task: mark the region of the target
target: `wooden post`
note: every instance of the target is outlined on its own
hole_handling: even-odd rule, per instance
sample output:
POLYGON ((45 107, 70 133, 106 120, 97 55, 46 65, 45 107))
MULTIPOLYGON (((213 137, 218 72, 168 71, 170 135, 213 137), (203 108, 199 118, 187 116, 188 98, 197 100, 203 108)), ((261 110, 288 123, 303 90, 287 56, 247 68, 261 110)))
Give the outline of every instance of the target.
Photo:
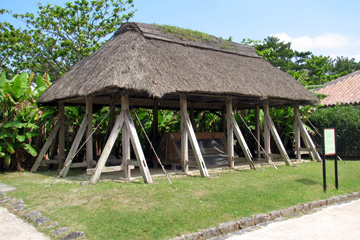
POLYGON ((191 124, 191 121, 187 112, 187 109, 186 98, 183 94, 181 97, 180 95, 181 104, 180 104, 182 116, 183 116, 185 123, 186 130, 188 134, 191 146, 193 150, 194 154, 200 173, 202 177, 209 177, 209 175, 203 158, 201 152, 194 130, 191 124))
POLYGON ((61 125, 61 123, 59 120, 55 125, 48 138, 43 147, 38 155, 36 160, 34 164, 31 169, 31 171, 32 173, 37 171, 38 167, 40 166, 41 162, 43 159, 51 144, 55 138, 58 131, 61 125))
POLYGON ((113 147, 119 133, 124 123, 125 116, 125 112, 123 110, 119 115, 112 130, 104 148, 97 164, 94 173, 91 178, 90 180, 90 184, 94 184, 97 183, 100 177, 102 171, 113 147))
MULTIPOLYGON (((300 132, 300 134, 302 137, 306 148, 310 156, 310 158, 314 161, 316 161, 316 158, 314 154, 312 148, 311 150, 311 145, 308 141, 308 138, 300 132)), ((300 149, 301 151, 301 148, 300 149)))
POLYGON ((186 173, 188 173, 189 169, 188 162, 189 161, 188 154, 188 132, 186 129, 185 113, 187 110, 187 105, 186 96, 182 95, 180 97, 181 123, 181 159, 182 171, 186 173))
POLYGON ((257 143, 257 151, 256 158, 259 159, 261 158, 261 153, 260 155, 261 149, 261 144, 260 146, 261 140, 261 126, 259 114, 260 109, 259 106, 256 106, 255 109, 255 127, 257 143))
POLYGON ((315 145, 312 140, 304 125, 301 120, 299 116, 295 119, 297 124, 300 129, 301 137, 302 135, 303 139, 307 146, 305 147, 309 148, 314 155, 313 157, 319 162, 321 162, 322 161, 320 156, 316 149, 315 145))
POLYGON ((185 118, 186 126, 189 136, 190 143, 192 148, 194 152, 195 157, 200 173, 201 176, 204 177, 209 177, 209 175, 203 158, 202 155, 195 133, 191 124, 191 122, 188 115, 186 113, 185 118))
MULTIPOLYGON (((131 177, 131 168, 130 170, 129 165, 131 158, 130 153, 130 137, 128 131, 129 130, 125 127, 123 127, 122 130, 122 166, 124 170, 123 173, 123 177, 126 179, 130 179, 131 177)), ((124 112, 129 110, 129 100, 127 96, 122 96, 121 99, 121 111, 124 112)))
POLYGON ((300 130, 299 126, 296 121, 296 120, 299 116, 299 107, 300 106, 296 105, 293 107, 294 115, 294 134, 295 144, 296 158, 297 160, 301 160, 301 156, 300 149, 301 145, 300 134, 300 130))
POLYGON ((284 160, 286 164, 291 166, 292 164, 290 159, 282 142, 279 135, 271 118, 269 114, 267 113, 268 114, 267 116, 268 122, 267 122, 269 126, 268 126, 272 135, 279 150, 283 160, 284 160))
POLYGON ((141 145, 139 140, 131 114, 129 110, 123 112, 125 112, 125 124, 128 129, 128 130, 133 148, 136 156, 137 160, 143 179, 145 183, 153 183, 146 161, 141 145))
POLYGON ((256 169, 254 164, 252 160, 252 155, 249 148, 248 147, 239 127, 235 119, 233 114, 231 112, 231 119, 228 120, 230 120, 234 130, 236 136, 239 142, 243 152, 245 156, 245 158, 249 165, 251 169, 256 169))
POLYGON ((265 151, 266 149, 267 154, 270 154, 270 133, 271 133, 279 150, 281 155, 283 159, 287 165, 292 165, 291 161, 282 142, 273 122, 270 116, 269 111, 269 106, 270 105, 266 104, 264 106, 264 119, 266 120, 264 124, 264 128, 267 129, 267 133, 268 135, 265 140, 265 151), (267 151, 267 144, 269 148, 267 151), (266 141, 267 142, 269 143, 266 144, 266 141))
POLYGON ((86 156, 87 168, 91 168, 93 164, 93 146, 92 127, 93 118, 92 113, 92 97, 88 97, 87 99, 86 97, 86 115, 87 121, 86 140, 87 140, 86 145, 86 156))
POLYGON ((62 177, 66 177, 72 163, 74 156, 74 155, 78 149, 81 139, 82 139, 86 129, 87 125, 87 115, 85 115, 81 123, 78 131, 76 135, 72 145, 66 159, 65 163, 64 163, 66 167, 65 168, 62 174, 62 177))
POLYGON ((264 115, 264 141, 265 159, 267 163, 271 163, 272 161, 270 157, 271 152, 270 137, 271 139, 270 133, 270 129, 268 124, 269 120, 268 118, 269 114, 269 104, 267 103, 265 103, 263 107, 264 115))
POLYGON ((65 157, 65 113, 64 104, 65 103, 61 102, 59 104, 59 119, 60 123, 59 136, 59 169, 62 169, 64 163, 65 157))
POLYGON ((228 166, 232 168, 234 168, 234 138, 233 134, 234 130, 233 125, 231 121, 233 109, 232 104, 232 100, 229 96, 229 98, 227 98, 226 106, 227 122, 227 144, 228 162, 228 166))

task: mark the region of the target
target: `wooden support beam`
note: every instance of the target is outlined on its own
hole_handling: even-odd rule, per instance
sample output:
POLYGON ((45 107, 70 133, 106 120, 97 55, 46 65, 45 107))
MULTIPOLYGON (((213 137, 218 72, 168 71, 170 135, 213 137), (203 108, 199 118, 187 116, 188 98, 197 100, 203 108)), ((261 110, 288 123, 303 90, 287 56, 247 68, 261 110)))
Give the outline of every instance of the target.
POLYGON ((261 144, 260 146, 261 140, 261 126, 259 113, 260 109, 259 106, 256 106, 255 109, 255 128, 256 134, 257 146, 256 150, 257 148, 256 158, 259 159, 261 158, 261 153, 260 155, 261 149, 261 144))
MULTIPOLYGON (((70 166, 70 168, 79 168, 86 167, 88 166, 88 162, 86 161, 84 162, 80 162, 72 163, 70 166)), ((95 166, 96 162, 97 161, 94 161, 90 164, 92 165, 94 164, 95 166)))
POLYGON ((269 107, 267 104, 267 109, 264 114, 266 114, 268 128, 269 128, 272 135, 279 150, 282 157, 286 164, 287 165, 291 166, 292 164, 290 159, 282 142, 279 135, 271 118, 269 114, 269 107))
MULTIPOLYGON (((306 137, 303 133, 300 133, 301 136, 304 142, 306 148, 309 149, 306 154, 308 154, 310 157, 312 161, 316 161, 316 158, 312 150, 311 149, 310 143, 308 141, 306 137)), ((300 152, 301 154, 301 151, 300 152)))
POLYGON ((61 125, 61 121, 58 121, 55 125, 48 138, 43 147, 38 155, 36 160, 30 171, 33 173, 34 172, 36 172, 42 161, 51 144, 55 138, 57 133, 59 130, 61 125))
MULTIPOLYGON (((129 167, 130 160, 131 156, 130 141, 130 137, 128 131, 129 130, 125 127, 123 127, 122 130, 122 168, 126 171, 123 171, 123 178, 128 179, 132 178, 131 177, 131 170, 129 167)), ((124 112, 129 110, 129 100, 126 96, 122 96, 121 99, 121 111, 125 111, 124 112)))
POLYGON ((271 140, 270 129, 268 124, 269 120, 268 118, 269 114, 269 104, 267 103, 268 104, 264 104, 263 108, 264 114, 264 148, 265 152, 264 153, 266 162, 268 163, 272 163, 272 161, 270 157, 271 151, 271 144, 270 146, 271 140))
POLYGON ((186 129, 185 111, 187 111, 187 105, 186 96, 181 96, 180 99, 181 119, 181 161, 182 171, 186 173, 188 173, 189 169, 189 165, 187 164, 189 160, 188 147, 188 132, 186 129), (185 109, 183 112, 182 109, 185 109))
POLYGON ((251 169, 256 169, 254 164, 252 160, 252 155, 243 135, 237 123, 233 114, 231 112, 230 117, 232 118, 230 118, 232 126, 233 126, 234 132, 239 142, 243 152, 245 156, 245 158, 249 165, 251 169))
POLYGON ((188 133, 191 147, 192 147, 196 161, 202 177, 209 177, 209 173, 208 172, 202 155, 195 133, 191 124, 191 122, 188 115, 186 113, 185 118, 186 126, 188 133))
POLYGON ((302 136, 306 146, 306 148, 310 148, 311 149, 311 153, 314 154, 313 159, 314 157, 316 161, 320 162, 322 161, 320 156, 316 149, 315 145, 306 129, 299 116, 296 117, 298 118, 295 118, 296 123, 300 129, 301 135, 302 136))
POLYGON ((197 167, 198 165, 196 161, 195 162, 193 161, 189 161, 185 164, 187 164, 187 166, 192 167, 197 167))
POLYGON ((234 130, 233 125, 231 120, 232 118, 233 111, 232 100, 231 98, 228 98, 226 104, 227 123, 227 146, 228 162, 228 166, 232 168, 234 168, 234 159, 233 161, 234 155, 234 134, 233 136, 234 130))
POLYGON ((94 184, 97 183, 100 177, 102 171, 113 147, 119 133, 124 123, 125 116, 125 112, 121 111, 117 119, 108 139, 100 157, 96 166, 94 173, 91 178, 90 180, 90 184, 94 184))
MULTIPOLYGON (((122 165, 118 166, 105 167, 102 169, 102 173, 113 172, 119 171, 123 171, 125 170, 122 165)), ((94 174, 95 170, 95 168, 91 168, 86 170, 86 173, 90 175, 94 174)), ((130 169, 134 169, 134 166, 130 165, 129 167, 130 169)))
POLYGON ((93 163, 93 146, 92 127, 93 118, 92 113, 93 115, 92 108, 92 97, 88 97, 87 99, 86 97, 86 114, 87 120, 86 139, 86 156, 87 168, 91 168, 93 163))
POLYGON ((125 124, 128 129, 132 145, 137 159, 142 176, 145 183, 153 183, 153 181, 150 174, 143 151, 139 140, 133 120, 131 114, 129 110, 125 111, 125 124))
POLYGON ((209 177, 209 174, 206 167, 200 148, 193 128, 188 114, 187 112, 187 108, 185 108, 187 105, 185 96, 180 96, 180 99, 182 99, 181 106, 181 112, 183 117, 185 121, 185 124, 186 130, 188 134, 191 146, 194 152, 194 154, 200 173, 202 177, 209 177))
MULTIPOLYGON (((106 132, 106 137, 107 139, 110 134, 110 133, 114 126, 116 120, 116 116, 115 107, 116 99, 113 97, 111 97, 110 103, 109 107, 110 107, 109 119, 109 123, 108 128, 106 132)), ((110 155, 116 155, 115 150, 117 148, 112 148, 110 155)))
POLYGON ((82 139, 86 129, 87 125, 87 116, 85 115, 81 123, 78 131, 76 135, 72 145, 67 156, 65 163, 64 163, 66 167, 65 166, 64 170, 62 174, 62 177, 66 177, 71 165, 75 154, 80 144, 81 139, 82 139))
POLYGON ((64 103, 60 102, 59 105, 59 115, 60 127, 58 137, 59 135, 59 169, 62 169, 65 159, 65 112, 64 103))
MULTIPOLYGON (((130 137, 140 170, 145 183, 153 183, 145 158, 135 127, 134 123, 132 119, 131 114, 129 110, 129 101, 128 96, 122 96, 121 101, 122 109, 116 122, 111 132, 107 142, 101 155, 93 175, 90 180, 90 184, 96 184, 105 166, 106 161, 108 158, 116 140, 119 133, 123 126, 122 138, 126 143, 130 137)), ((127 174, 127 178, 131 177, 129 172, 131 168, 129 167, 130 157, 130 150, 128 146, 126 146, 123 152, 123 162, 121 167, 127 174)))
POLYGON ((296 120, 299 116, 299 107, 300 106, 296 105, 293 107, 294 115, 294 134, 295 146, 296 158, 297 160, 301 160, 301 155, 300 151, 301 143, 300 134, 300 130, 299 126, 296 122, 296 120))

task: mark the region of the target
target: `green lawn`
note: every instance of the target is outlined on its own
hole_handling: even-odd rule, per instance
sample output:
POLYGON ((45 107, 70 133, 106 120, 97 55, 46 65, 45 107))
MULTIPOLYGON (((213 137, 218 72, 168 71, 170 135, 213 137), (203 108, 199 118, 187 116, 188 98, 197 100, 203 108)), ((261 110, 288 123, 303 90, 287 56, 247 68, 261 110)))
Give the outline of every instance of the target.
MULTIPOLYGON (((360 161, 353 161, 339 162, 339 191, 334 188, 334 169, 332 161, 328 161, 327 174, 328 190, 325 194, 322 189, 322 181, 321 162, 302 163, 300 167, 280 166, 278 171, 272 167, 267 167, 265 171, 244 170, 240 171, 232 170, 226 170, 211 178, 170 176, 177 189, 173 189, 165 177, 154 179, 154 184, 148 185, 141 182, 129 183, 123 183, 104 181, 94 185, 81 186, 77 177, 68 177, 69 181, 58 180, 51 188, 43 188, 52 181, 57 172, 21 173, 10 173, 0 174, 0 181, 20 189, 7 194, 14 197, 23 199, 27 205, 34 211, 41 211, 43 215, 59 223, 59 227, 66 226, 72 230, 83 231, 88 239, 165 239, 219 225, 221 223, 260 213, 264 213, 311 201, 328 198, 335 195, 360 191, 360 161)), ((42 228, 38 228, 51 236, 52 231, 42 228)))

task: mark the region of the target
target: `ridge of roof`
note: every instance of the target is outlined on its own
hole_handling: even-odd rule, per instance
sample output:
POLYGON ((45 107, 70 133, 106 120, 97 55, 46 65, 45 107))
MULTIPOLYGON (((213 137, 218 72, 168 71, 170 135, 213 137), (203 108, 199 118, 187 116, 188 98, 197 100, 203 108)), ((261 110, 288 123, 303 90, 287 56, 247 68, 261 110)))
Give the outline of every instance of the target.
POLYGON ((323 87, 324 88, 330 86, 339 82, 347 79, 354 76, 359 75, 360 75, 360 70, 358 70, 356 71, 351 73, 343 76, 339 78, 333 80, 324 84, 323 87))
MULTIPOLYGON (((118 34, 131 30, 140 32, 145 38, 152 39, 160 40, 168 42, 180 44, 188 46, 210 50, 218 51, 226 53, 235 54, 248 57, 261 58, 256 52, 255 48, 252 46, 236 43, 221 39, 211 35, 205 34, 210 36, 212 40, 202 41, 194 41, 184 38, 182 38, 173 34, 165 32, 161 30, 161 26, 167 26, 165 25, 149 24, 134 22, 127 22, 122 25, 116 32, 114 35, 115 38, 118 34)), ((194 31, 189 29, 182 29, 187 30, 194 31)), ((175 27, 181 29, 181 28, 175 27)))

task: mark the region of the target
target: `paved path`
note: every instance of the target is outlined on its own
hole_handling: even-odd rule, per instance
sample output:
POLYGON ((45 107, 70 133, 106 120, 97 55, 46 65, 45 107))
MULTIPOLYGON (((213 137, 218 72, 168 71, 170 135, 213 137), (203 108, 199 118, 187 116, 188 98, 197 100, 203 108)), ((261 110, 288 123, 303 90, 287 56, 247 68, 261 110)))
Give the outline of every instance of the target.
MULTIPOLYGON (((6 208, 0 206, 0 240, 50 240, 50 238, 39 232, 30 224, 26 222, 22 219, 9 212, 6 208)), ((17 189, 11 186, 1 183, 0 184, 0 193, 5 193, 17 190, 17 189)))
POLYGON ((2 183, 0 181, 0 193, 6 193, 8 192, 17 190, 16 188, 2 183))
POLYGON ((233 240, 280 240, 341 240, 341 239, 348 240, 356 240, 360 239, 360 200, 327 207, 315 213, 279 222, 274 222, 260 229, 238 235, 240 231, 229 234, 229 237, 222 239, 233 240))
POLYGON ((43 234, 38 232, 33 226, 28 223, 24 222, 24 221, 8 211, 6 208, 0 207, 0 240, 51 240, 43 234))

